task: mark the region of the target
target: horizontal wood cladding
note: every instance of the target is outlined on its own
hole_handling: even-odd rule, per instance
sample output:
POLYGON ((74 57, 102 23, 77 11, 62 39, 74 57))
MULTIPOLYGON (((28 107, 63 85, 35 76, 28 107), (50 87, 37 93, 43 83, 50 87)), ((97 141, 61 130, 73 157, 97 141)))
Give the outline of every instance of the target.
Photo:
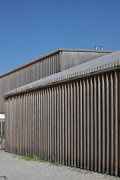
POLYGON ((27 92, 23 94, 5 98, 6 120, 6 133, 5 131, 6 139, 6 145, 5 149, 6 151, 23 155, 27 155, 32 157, 36 155, 41 159, 51 161, 54 155, 55 161, 63 164, 98 172, 114 175, 120 175, 120 72, 114 70, 114 72, 80 79, 72 82, 68 82, 31 92, 27 92))
POLYGON ((4 94, 9 91, 19 87, 27 84, 34 81, 38 80, 42 78, 50 75, 64 70, 82 63, 88 61, 97 57, 102 56, 111 52, 78 52, 80 51, 72 52, 61 51, 60 53, 59 51, 49 56, 44 57, 44 58, 31 63, 26 64, 26 65, 1 76, 0 77, 0 113, 4 113, 4 94))

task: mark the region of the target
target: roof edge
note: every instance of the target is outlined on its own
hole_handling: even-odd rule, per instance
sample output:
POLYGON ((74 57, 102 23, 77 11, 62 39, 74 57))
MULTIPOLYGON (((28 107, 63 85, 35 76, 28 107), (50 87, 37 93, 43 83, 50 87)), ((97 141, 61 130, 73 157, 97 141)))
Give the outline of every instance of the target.
POLYGON ((71 81, 77 79, 84 78, 82 77, 87 77, 92 75, 93 77, 93 75, 107 72, 111 72, 111 71, 120 69, 120 61, 116 61, 118 62, 114 62, 102 65, 103 66, 98 66, 93 68, 81 71, 70 74, 56 78, 54 78, 51 80, 46 81, 39 83, 36 84, 32 86, 31 83, 26 85, 28 85, 28 87, 24 88, 24 86, 18 88, 7 92, 4 96, 5 98, 16 95, 23 93, 29 92, 32 91, 46 87, 53 85, 59 84, 67 81, 71 81))
POLYGON ((11 73, 16 72, 16 71, 28 66, 37 62, 43 59, 53 55, 60 52, 91 52, 106 53, 111 53, 115 51, 107 50, 93 50, 79 49, 72 49, 60 48, 58 49, 57 49, 53 51, 51 51, 51 52, 46 54, 46 55, 41 56, 31 61, 16 68, 1 75, 0 74, 0 78, 1 78, 11 73))

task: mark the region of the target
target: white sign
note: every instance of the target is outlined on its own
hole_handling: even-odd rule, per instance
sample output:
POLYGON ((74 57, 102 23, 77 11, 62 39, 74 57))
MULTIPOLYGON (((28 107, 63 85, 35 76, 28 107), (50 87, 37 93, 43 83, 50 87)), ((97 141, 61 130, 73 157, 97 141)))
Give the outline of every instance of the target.
POLYGON ((0 114, 0 119, 5 119, 5 115, 4 114, 0 114))

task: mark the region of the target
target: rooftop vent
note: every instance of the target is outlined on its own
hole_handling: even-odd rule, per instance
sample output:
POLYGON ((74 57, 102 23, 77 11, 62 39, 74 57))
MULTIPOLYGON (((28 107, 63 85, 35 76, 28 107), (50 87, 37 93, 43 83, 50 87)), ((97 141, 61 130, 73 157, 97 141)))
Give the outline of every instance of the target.
POLYGON ((98 50, 98 48, 99 47, 95 46, 95 50, 98 50))

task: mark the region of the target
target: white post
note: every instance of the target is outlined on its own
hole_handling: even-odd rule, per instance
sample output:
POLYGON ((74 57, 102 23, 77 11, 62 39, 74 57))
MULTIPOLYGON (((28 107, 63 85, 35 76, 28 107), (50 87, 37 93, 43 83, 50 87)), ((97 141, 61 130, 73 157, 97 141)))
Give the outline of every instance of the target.
POLYGON ((1 121, 1 135, 3 135, 3 121, 1 121))
POLYGON ((0 121, 0 127, 1 127, 0 131, 0 135, 2 135, 2 121, 0 121))

